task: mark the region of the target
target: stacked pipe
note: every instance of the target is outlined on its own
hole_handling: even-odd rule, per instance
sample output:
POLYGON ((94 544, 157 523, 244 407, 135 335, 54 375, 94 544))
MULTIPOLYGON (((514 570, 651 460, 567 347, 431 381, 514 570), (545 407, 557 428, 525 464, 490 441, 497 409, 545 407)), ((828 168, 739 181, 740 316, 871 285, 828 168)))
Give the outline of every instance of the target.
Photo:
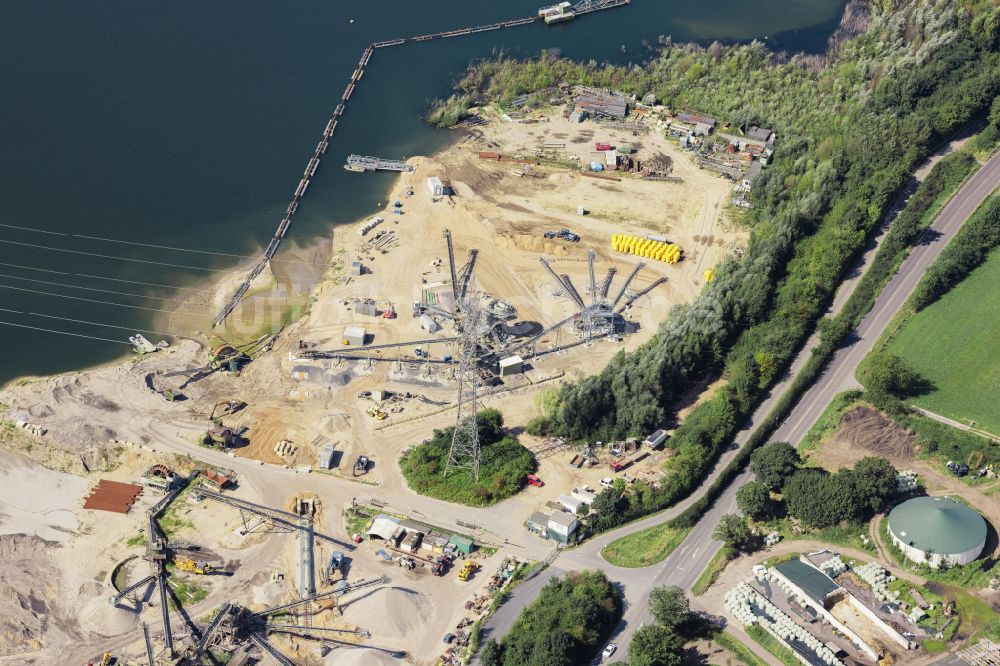
POLYGON ((632 235, 614 234, 612 238, 612 249, 616 251, 653 259, 674 265, 682 259, 681 249, 675 244, 632 235))

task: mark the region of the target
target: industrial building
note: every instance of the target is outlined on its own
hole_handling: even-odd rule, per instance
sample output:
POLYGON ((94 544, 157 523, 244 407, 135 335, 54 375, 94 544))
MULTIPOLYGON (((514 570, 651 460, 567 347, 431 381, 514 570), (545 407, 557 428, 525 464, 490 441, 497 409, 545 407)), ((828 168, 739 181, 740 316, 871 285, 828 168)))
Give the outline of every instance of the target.
POLYGON ((442 330, 442 326, 428 314, 422 314, 420 317, 420 322, 421 328, 429 333, 436 333, 442 330))
POLYGON ((943 564, 951 566, 967 564, 977 559, 984 549, 987 535, 987 523, 976 510, 949 498, 924 496, 911 499, 896 506, 888 515, 888 530, 893 541, 911 561, 937 568, 943 564))
POLYGON ((452 194, 452 190, 450 181, 442 179, 436 176, 431 176, 427 180, 428 189, 432 197, 443 196, 449 196, 452 194))
POLYGON ((501 378, 522 373, 524 361, 521 357, 514 355, 499 360, 499 375, 501 378))
POLYGON ((364 346, 366 339, 366 332, 363 327, 353 326, 348 326, 344 328, 343 339, 343 344, 349 346, 364 346))
POLYGON ((322 469, 332 469, 338 466, 339 458, 339 452, 336 451, 333 443, 326 443, 320 450, 317 461, 318 467, 322 469))
POLYGON ((526 524, 528 530, 544 538, 553 540, 559 543, 565 544, 570 542, 572 536, 579 526, 579 521, 574 514, 564 511, 557 510, 550 514, 540 511, 534 512, 529 518, 526 524))

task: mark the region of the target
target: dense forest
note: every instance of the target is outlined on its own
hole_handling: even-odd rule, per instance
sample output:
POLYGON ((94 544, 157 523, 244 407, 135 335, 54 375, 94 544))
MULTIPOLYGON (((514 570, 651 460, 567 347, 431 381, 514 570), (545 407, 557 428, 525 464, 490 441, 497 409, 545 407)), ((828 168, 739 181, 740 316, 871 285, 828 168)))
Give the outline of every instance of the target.
POLYGON ((690 305, 674 306, 651 341, 633 353, 620 353, 602 372, 565 385, 554 405, 533 428, 574 438, 612 439, 644 434, 668 420, 681 398, 703 381, 722 375, 727 384, 687 416, 673 438, 672 474, 633 515, 667 505, 691 490, 816 326, 852 258, 860 251, 909 173, 934 145, 988 109, 1000 90, 1000 7, 986 0, 882 0, 868 5, 868 25, 862 34, 837 46, 826 57, 773 55, 760 42, 739 46, 674 44, 667 38, 646 66, 625 68, 573 62, 544 55, 534 61, 490 60, 473 66, 438 112, 457 116, 474 103, 500 102, 562 83, 602 86, 642 96, 651 93, 668 108, 708 113, 740 129, 752 124, 773 128, 778 134, 776 158, 753 187, 754 210, 746 216, 753 232, 744 258, 720 265, 713 280, 690 305))

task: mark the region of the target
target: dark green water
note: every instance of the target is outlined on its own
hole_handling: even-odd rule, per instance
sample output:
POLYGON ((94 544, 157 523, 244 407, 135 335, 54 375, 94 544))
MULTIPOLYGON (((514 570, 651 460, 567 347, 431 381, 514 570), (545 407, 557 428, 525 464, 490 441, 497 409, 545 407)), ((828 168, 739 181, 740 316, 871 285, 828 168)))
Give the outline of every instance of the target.
MULTIPOLYGON (((0 21, 0 224, 43 229, 46 233, 0 227, 0 383, 18 375, 60 372, 112 359, 128 349, 110 340, 124 341, 133 329, 148 328, 157 312, 50 295, 57 294, 157 309, 163 301, 111 292, 167 297, 175 291, 103 278, 195 288, 200 280, 240 260, 236 257, 163 250, 69 236, 79 234, 240 255, 255 253, 274 231, 307 160, 365 45, 375 40, 427 33, 534 14, 539 0, 509 0, 505 2, 382 0, 370 3, 218 1, 64 3, 2 1, 4 21, 0 21), (189 267, 183 268, 41 249, 32 244, 189 267), (108 339, 101 341, 14 327, 12 323, 108 339)), ((425 154, 444 144, 451 135, 422 126, 419 117, 429 100, 446 94, 467 63, 500 50, 523 57, 556 46, 569 58, 635 63, 647 56, 642 44, 668 34, 676 41, 745 40, 765 37, 774 50, 822 51, 842 12, 843 0, 708 0, 701 2, 634 0, 633 5, 550 27, 539 24, 447 40, 413 44, 377 51, 347 108, 324 162, 310 187, 287 239, 303 243, 325 234, 330 224, 350 222, 374 211, 392 177, 386 174, 358 176, 341 169, 343 157, 352 152, 389 156, 425 154)))

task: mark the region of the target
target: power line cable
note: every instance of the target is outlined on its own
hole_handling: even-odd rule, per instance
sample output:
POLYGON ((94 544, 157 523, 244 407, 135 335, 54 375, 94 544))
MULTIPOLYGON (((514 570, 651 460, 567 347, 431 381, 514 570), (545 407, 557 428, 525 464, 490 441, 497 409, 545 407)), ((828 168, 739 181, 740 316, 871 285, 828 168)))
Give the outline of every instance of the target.
POLYGON ((176 268, 222 273, 231 272, 225 270, 208 268, 204 267, 176 264, 111 255, 59 248, 15 241, 0 239, 0 243, 22 246, 81 255, 92 256, 102 258, 136 262, 140 263, 165 266, 176 268))
POLYGON ((92 240, 115 243, 169 250, 196 253, 210 255, 231 257, 252 259, 257 257, 257 255, 246 255, 193 249, 138 242, 116 239, 78 234, 74 234, 71 236, 92 240))
POLYGON ((49 285, 80 289, 85 290, 134 297, 154 299, 164 301, 171 301, 176 300, 176 297, 165 297, 137 294, 82 286, 42 280, 4 274, 0 273, 0 278, 16 279, 49 285))
POLYGON ((21 324, 0 320, 0 325, 4 325, 21 328, 58 334, 101 341, 105 342, 109 342, 131 346, 131 343, 123 341, 82 334, 68 332, 21 324))
MULTIPOLYGON (((120 307, 173 314, 177 314, 175 310, 169 310, 139 306, 73 296, 18 287, 8 285, 0 284, 0 288, 3 288, 32 293, 82 301, 110 305, 120 307)), ((189 316, 211 318, 209 315, 196 314, 192 313, 184 316, 189 316)))
POLYGON ((76 273, 8 263, 4 262, 0 262, 0 266, 4 266, 69 276, 81 277, 104 280, 128 283, 146 286, 160 287, 169 289, 186 290, 198 292, 208 292, 213 290, 175 285, 169 285, 124 279, 90 274, 76 273))
MULTIPOLYGON (((9 228, 45 234, 107 242, 174 251, 196 253, 200 254, 247 259, 256 259, 260 255, 247 255, 231 253, 209 251, 196 249, 139 242, 126 240, 80 234, 70 234, 23 226, 0 223, 0 227, 9 228)), ((301 260, 284 260, 270 259, 280 263, 306 263, 301 260)))
POLYGON ((28 311, 22 311, 5 308, 0 307, 0 311, 8 312, 25 315, 41 317, 72 322, 88 324, 96 326, 147 333, 172 337, 183 337, 176 334, 133 327, 128 327, 98 322, 94 322, 34 312, 28 311))

